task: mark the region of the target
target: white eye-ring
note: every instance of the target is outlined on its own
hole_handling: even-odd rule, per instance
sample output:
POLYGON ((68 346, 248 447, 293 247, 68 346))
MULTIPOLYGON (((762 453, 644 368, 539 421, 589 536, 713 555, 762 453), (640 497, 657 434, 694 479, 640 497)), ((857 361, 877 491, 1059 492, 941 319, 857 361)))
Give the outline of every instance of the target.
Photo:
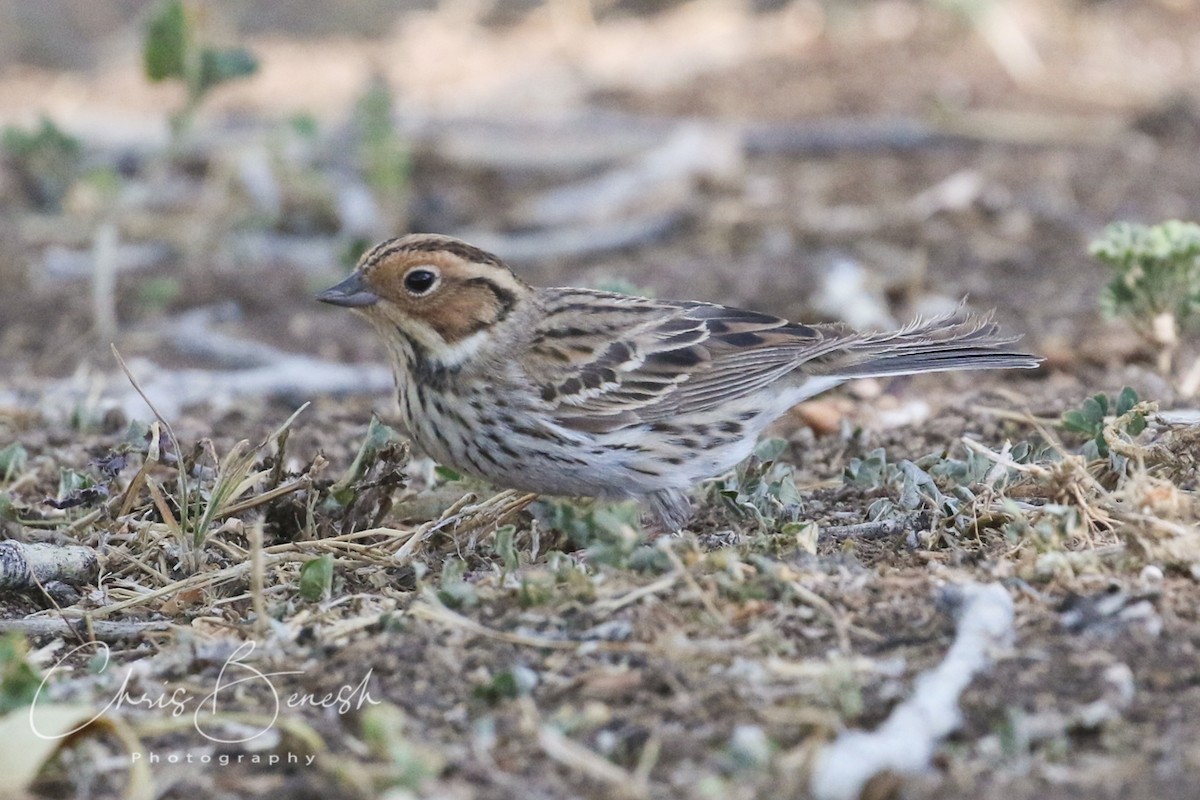
POLYGON ((403 283, 405 290, 410 294, 416 297, 427 295, 438 285, 440 278, 438 271, 432 267, 426 266, 421 266, 410 269, 404 276, 403 283))

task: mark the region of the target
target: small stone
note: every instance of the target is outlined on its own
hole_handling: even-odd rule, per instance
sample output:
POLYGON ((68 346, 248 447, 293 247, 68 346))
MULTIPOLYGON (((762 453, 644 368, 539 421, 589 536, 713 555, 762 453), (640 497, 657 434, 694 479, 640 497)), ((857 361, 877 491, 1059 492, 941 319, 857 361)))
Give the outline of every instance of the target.
POLYGON ((1160 583, 1164 578, 1164 574, 1162 570, 1159 566, 1151 564, 1144 567, 1141 571, 1139 576, 1142 582, 1149 583, 1160 583))

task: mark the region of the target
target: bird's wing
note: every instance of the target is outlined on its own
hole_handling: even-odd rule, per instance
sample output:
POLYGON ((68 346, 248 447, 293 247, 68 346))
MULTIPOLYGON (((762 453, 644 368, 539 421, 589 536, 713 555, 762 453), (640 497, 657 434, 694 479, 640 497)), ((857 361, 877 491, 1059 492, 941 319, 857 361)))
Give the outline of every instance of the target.
POLYGON ((706 411, 762 390, 803 363, 846 347, 858 336, 839 326, 806 326, 751 311, 694 302, 678 303, 581 290, 556 290, 544 300, 544 312, 533 335, 525 359, 526 368, 541 397, 560 424, 579 430, 597 431, 706 411))

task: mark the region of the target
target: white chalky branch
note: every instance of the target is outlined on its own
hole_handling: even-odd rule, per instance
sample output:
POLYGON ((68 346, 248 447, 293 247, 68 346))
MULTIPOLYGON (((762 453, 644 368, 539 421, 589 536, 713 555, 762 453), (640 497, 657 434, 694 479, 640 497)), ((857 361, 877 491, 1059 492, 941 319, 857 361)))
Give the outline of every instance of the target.
POLYGON ((0 590, 19 590, 34 589, 52 582, 59 582, 77 586, 88 583, 95 579, 98 571, 98 559, 95 551, 90 547, 57 545, 44 543, 24 543, 11 540, 0 542, 0 590))
POLYGON ((958 620, 956 638, 942 661, 935 668, 918 676, 912 696, 897 707, 874 732, 845 731, 818 755, 810 786, 811 793, 818 800, 855 800, 872 777, 886 770, 905 775, 926 770, 940 741, 962 722, 957 700, 975 675, 990 664, 990 651, 1010 643, 1014 630, 1014 612, 1012 600, 1006 590, 997 584, 969 584, 946 589, 943 598, 954 606, 958 620))

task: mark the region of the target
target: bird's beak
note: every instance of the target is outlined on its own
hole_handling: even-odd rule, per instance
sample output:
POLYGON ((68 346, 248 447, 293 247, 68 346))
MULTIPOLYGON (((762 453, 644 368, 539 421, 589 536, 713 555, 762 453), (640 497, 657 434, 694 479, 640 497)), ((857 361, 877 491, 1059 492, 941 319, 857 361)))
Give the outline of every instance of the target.
POLYGON ((378 302, 379 298, 369 287, 363 279, 361 272, 356 271, 342 281, 316 295, 316 300, 338 306, 356 308, 371 306, 378 302))

